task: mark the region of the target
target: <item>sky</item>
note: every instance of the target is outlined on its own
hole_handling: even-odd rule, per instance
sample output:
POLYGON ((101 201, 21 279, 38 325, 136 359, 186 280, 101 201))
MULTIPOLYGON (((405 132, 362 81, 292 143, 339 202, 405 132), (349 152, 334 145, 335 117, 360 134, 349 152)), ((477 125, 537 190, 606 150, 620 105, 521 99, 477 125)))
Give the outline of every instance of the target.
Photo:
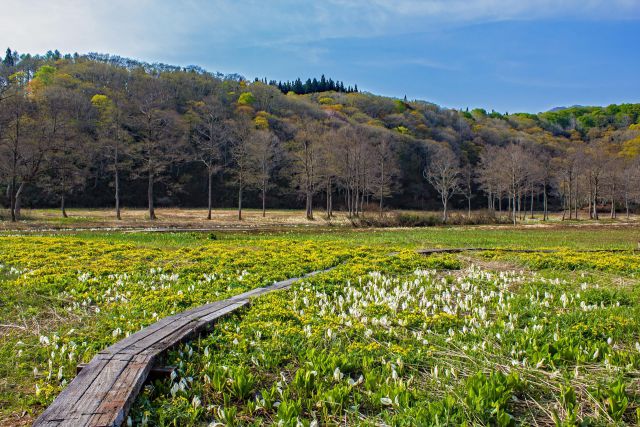
POLYGON ((238 73, 249 79, 257 77, 279 80, 290 80, 325 75, 376 94, 424 100, 453 108, 482 108, 504 112, 537 112, 560 106, 640 102, 640 0, 261 0, 32 0, 11 2, 0 16, 0 46, 5 44, 21 53, 41 53, 57 49, 64 53, 108 53, 146 61, 182 65, 198 65, 212 72, 238 73))

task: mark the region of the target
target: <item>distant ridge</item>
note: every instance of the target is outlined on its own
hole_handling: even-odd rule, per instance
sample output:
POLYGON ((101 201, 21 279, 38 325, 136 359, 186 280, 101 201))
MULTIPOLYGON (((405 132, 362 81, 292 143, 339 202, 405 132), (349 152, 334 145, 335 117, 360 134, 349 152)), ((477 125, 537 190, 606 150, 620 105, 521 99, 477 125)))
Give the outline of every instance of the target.
POLYGON ((555 112, 567 109, 574 108, 583 108, 584 106, 576 104, 569 107, 562 106, 558 107, 555 107, 547 111, 550 112, 555 112))

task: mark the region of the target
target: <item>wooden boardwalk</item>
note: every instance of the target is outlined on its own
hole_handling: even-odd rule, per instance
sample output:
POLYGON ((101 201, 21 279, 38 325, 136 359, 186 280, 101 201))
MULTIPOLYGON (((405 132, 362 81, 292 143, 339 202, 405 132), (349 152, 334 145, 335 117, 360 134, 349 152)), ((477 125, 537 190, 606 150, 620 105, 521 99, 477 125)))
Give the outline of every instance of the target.
POLYGON ((225 300, 203 305, 163 319, 135 333, 100 352, 88 363, 35 422, 33 426, 67 426, 71 427, 94 426, 119 426, 124 423, 131 405, 140 391, 160 354, 179 343, 202 332, 217 319, 250 303, 250 298, 291 286, 295 282, 329 270, 314 271, 299 278, 293 278, 265 287, 252 290, 225 300))

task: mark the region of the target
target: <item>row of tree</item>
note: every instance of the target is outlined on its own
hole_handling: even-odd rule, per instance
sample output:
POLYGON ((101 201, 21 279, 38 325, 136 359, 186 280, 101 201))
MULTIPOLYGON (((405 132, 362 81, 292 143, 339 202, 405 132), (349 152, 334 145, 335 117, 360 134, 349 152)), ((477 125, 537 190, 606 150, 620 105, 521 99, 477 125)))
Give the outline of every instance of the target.
POLYGON ((68 202, 81 206, 115 205, 115 217, 120 218, 121 205, 140 206, 144 199, 151 219, 155 218, 155 204, 197 206, 207 202, 209 219, 214 205, 237 204, 239 220, 245 203, 261 206, 296 207, 303 201, 308 219, 314 217, 314 208, 322 205, 328 218, 336 208, 356 217, 375 206, 381 215, 386 206, 400 208, 426 208, 441 205, 445 222, 452 203, 509 215, 514 222, 539 210, 545 220, 550 209, 562 210, 565 218, 576 218, 583 208, 595 219, 606 205, 613 217, 621 207, 628 212, 640 203, 640 127, 637 123, 640 109, 607 107, 609 113, 590 108, 585 114, 604 116, 605 126, 586 126, 578 119, 560 122, 548 113, 537 115, 504 115, 477 110, 460 112, 417 101, 397 100, 364 93, 333 91, 296 95, 260 81, 250 83, 239 77, 209 73, 197 67, 180 68, 161 64, 149 64, 107 55, 62 55, 57 50, 44 56, 19 55, 9 49, 0 66, 0 179, 6 189, 3 197, 13 221, 19 219, 22 206, 48 206, 56 202, 65 216, 68 202))
MULTIPOLYGON (((343 82, 339 81, 334 81, 330 78, 327 80, 323 73, 319 79, 315 78, 309 78, 304 82, 299 78, 293 81, 285 81, 285 82, 270 80, 268 84, 275 86, 282 92, 286 94, 290 92, 297 94, 306 94, 331 91, 346 93, 357 93, 358 89, 357 85, 353 86, 345 86, 343 82)), ((267 84, 266 77, 263 81, 263 83, 267 84)))

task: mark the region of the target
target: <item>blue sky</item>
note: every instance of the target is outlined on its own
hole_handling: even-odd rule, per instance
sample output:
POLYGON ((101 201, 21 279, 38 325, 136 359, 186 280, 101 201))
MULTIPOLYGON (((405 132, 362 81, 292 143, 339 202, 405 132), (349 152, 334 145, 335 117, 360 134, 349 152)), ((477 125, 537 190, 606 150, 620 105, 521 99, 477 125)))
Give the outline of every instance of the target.
POLYGON ((327 0, 323 1, 283 0, 261 1, 221 0, 33 0, 29 2, 13 2, 0 17, 0 41, 21 52, 42 53, 56 48, 63 52, 97 52, 118 54, 148 61, 183 65, 196 64, 213 71, 282 80, 326 75, 377 94, 426 100, 454 108, 479 107, 505 112, 536 112, 563 105, 602 105, 625 102, 640 102, 640 56, 636 53, 640 40, 640 0, 327 0))

